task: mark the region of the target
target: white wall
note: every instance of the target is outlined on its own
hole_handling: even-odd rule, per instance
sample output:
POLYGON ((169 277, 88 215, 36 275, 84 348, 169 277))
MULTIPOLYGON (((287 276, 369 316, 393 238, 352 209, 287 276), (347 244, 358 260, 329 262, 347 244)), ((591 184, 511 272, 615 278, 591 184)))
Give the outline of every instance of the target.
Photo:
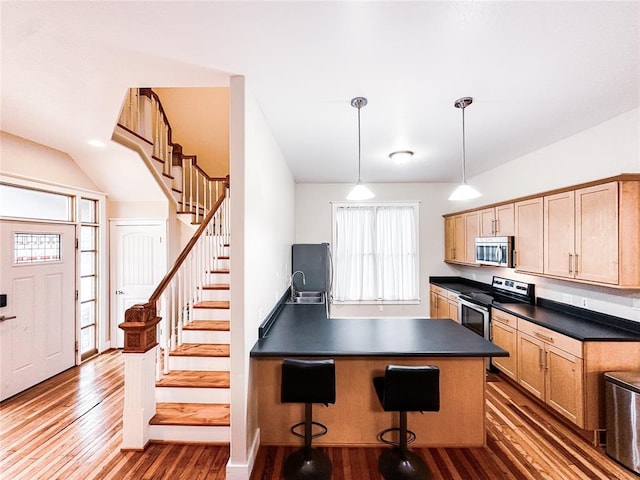
MULTIPOLYGON (((474 202, 472 206, 486 204, 625 173, 640 173, 640 109, 635 109, 575 135, 517 159, 482 175, 473 178, 469 181, 483 193, 483 197, 474 202)), ((463 276, 489 282, 494 274, 536 283, 536 296, 579 306, 586 297, 587 308, 640 322, 640 310, 632 308, 634 300, 640 303, 640 292, 578 284, 578 283, 517 274, 512 270, 485 267, 479 268, 461 267, 457 269, 463 276)), ((466 205, 460 208, 470 208, 466 205)))
MULTIPOLYGON (((381 311, 378 305, 333 305, 331 315, 335 317, 348 316, 401 316, 424 317, 429 315, 428 276, 433 275, 456 275, 456 271, 442 261, 444 253, 444 225, 442 213, 448 205, 447 198, 452 187, 444 184, 370 184, 366 185, 376 194, 374 201, 419 201, 419 260, 420 264, 419 271, 420 303, 416 305, 385 305, 381 311)), ((296 243, 312 243, 331 242, 331 201, 343 201, 353 185, 348 184, 297 184, 296 189, 296 243)))
POLYGON ((232 426, 231 455, 227 468, 227 480, 248 479, 250 464, 257 448, 257 398, 248 353, 257 340, 258 327, 287 288, 290 269, 290 247, 295 237, 294 193, 296 185, 258 104, 246 88, 244 77, 233 77, 231 81, 230 113, 230 159, 232 236, 231 243, 231 383, 232 395, 231 408, 232 426))
MULTIPOLYGON (((640 302, 640 291, 621 291, 611 288, 587 286, 571 282, 519 275, 511 269, 460 267, 449 266, 443 262, 444 238, 442 214, 454 212, 557 188, 625 173, 640 173, 640 109, 635 109, 568 138, 516 159, 504 165, 468 180, 484 195, 476 200, 458 203, 450 202, 446 199, 455 186, 450 184, 373 184, 369 185, 376 194, 376 200, 418 200, 422 202, 420 208, 420 283, 421 303, 417 307, 386 307, 382 313, 375 307, 345 307, 332 309, 334 316, 347 315, 428 315, 429 299, 426 289, 429 275, 458 275, 490 283, 493 275, 502 275, 535 283, 538 296, 561 301, 571 294, 571 303, 578 305, 586 298, 589 309, 640 321, 640 310, 631 309, 634 299, 640 302)), ((343 200, 351 185, 321 184, 298 184, 296 190, 296 242, 304 243, 331 242, 330 201, 343 200)))
POLYGON ((0 172, 16 175, 42 182, 94 191, 100 190, 91 179, 83 172, 72 158, 67 154, 13 135, 0 131, 0 172))

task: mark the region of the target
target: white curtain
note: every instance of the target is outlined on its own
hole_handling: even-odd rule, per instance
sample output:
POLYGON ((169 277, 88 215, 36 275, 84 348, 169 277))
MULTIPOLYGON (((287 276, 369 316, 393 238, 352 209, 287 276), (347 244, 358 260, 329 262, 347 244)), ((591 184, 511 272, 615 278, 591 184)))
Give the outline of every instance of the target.
POLYGON ((335 276, 334 283, 334 301, 371 301, 378 300, 391 301, 418 300, 417 275, 417 249, 416 208, 412 206, 338 206, 335 211, 334 228, 335 228, 334 253, 335 276))

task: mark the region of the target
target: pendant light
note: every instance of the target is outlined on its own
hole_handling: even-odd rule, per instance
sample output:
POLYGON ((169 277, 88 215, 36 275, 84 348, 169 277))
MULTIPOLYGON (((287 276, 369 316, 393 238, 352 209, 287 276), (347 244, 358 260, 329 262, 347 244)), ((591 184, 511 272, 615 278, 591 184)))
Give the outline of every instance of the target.
POLYGON ((361 108, 367 105, 367 99, 363 97, 356 97, 351 100, 351 105, 358 109, 358 181, 346 197, 347 200, 356 201, 372 199, 375 196, 366 186, 362 184, 360 177, 361 165, 361 143, 360 112, 361 108))
POLYGON ((468 184, 466 180, 465 135, 465 130, 464 111, 466 107, 470 105, 473 101, 472 97, 462 97, 454 102, 454 107, 462 109, 462 182, 450 196, 448 199, 452 201, 466 200, 476 198, 482 195, 477 190, 468 184))

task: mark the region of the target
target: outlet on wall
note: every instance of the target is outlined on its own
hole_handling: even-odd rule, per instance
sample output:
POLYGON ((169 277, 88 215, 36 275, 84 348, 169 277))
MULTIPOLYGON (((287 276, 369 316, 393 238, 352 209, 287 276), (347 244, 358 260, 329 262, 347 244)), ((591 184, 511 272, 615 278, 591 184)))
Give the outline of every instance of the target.
POLYGON ((586 308, 588 307, 588 299, 586 297, 582 297, 580 303, 581 307, 586 308))

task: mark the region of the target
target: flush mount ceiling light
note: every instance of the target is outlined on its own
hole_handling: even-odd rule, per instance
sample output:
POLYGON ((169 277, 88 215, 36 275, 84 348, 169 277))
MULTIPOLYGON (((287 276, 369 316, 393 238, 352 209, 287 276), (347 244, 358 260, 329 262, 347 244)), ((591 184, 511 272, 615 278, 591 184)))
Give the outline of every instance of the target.
POLYGON ((415 152, 407 150, 403 150, 401 151, 395 151, 389 154, 389 156, 394 162, 398 164, 402 164, 406 163, 411 159, 415 152))
POLYGON ((465 130, 464 111, 466 107, 470 105, 473 101, 472 97, 462 97, 454 102, 454 107, 462 109, 462 182, 447 199, 454 201, 473 199, 479 197, 481 194, 466 182, 466 178, 465 137, 465 130))
POLYGON ((361 183, 360 175, 361 167, 361 143, 360 112, 361 108, 367 105, 367 99, 363 97, 356 97, 351 100, 351 105, 358 109, 358 180, 345 199, 354 201, 371 199, 375 196, 366 186, 361 183))

